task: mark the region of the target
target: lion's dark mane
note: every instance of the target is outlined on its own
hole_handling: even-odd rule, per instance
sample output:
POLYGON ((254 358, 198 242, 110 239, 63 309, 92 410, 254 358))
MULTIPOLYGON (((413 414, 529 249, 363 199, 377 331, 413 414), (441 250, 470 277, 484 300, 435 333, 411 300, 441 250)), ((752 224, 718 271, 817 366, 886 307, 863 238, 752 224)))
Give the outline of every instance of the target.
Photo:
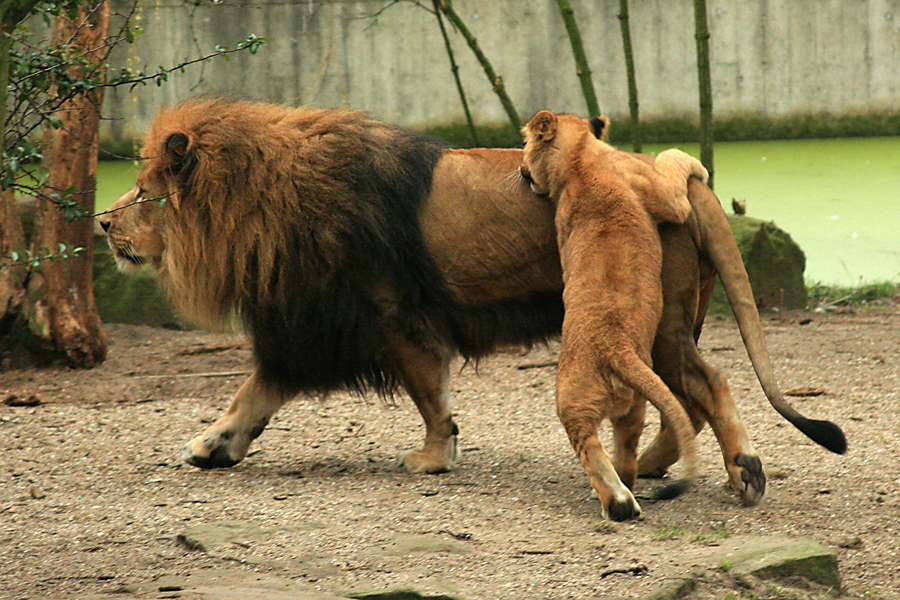
MULTIPOLYGON (((530 343, 558 333, 562 320, 562 302, 558 293, 482 305, 464 305, 454 302, 444 277, 429 254, 419 218, 419 209, 430 191, 434 169, 445 145, 435 140, 373 120, 356 111, 300 109, 216 100, 206 105, 198 101, 173 109, 147 140, 167 151, 174 147, 178 156, 161 169, 178 182, 182 212, 176 219, 181 239, 193 235, 208 236, 209 248, 218 236, 246 239, 229 247, 226 240, 216 240, 234 256, 234 281, 219 277, 223 284, 207 285, 208 295, 227 287, 226 300, 237 311, 251 335, 262 377, 290 392, 372 388, 381 393, 392 393, 400 378, 388 353, 395 335, 427 353, 450 345, 469 360, 493 351, 498 343, 530 343), (280 242, 269 264, 260 257, 272 247, 241 230, 227 231, 230 221, 221 217, 239 203, 247 221, 266 211, 280 242), (271 190, 281 185, 270 201, 254 190, 271 190), (166 122, 190 131, 172 135, 166 122), (271 142, 279 134, 290 142, 271 142)), ((196 280, 204 276, 195 269, 186 278, 196 280)))

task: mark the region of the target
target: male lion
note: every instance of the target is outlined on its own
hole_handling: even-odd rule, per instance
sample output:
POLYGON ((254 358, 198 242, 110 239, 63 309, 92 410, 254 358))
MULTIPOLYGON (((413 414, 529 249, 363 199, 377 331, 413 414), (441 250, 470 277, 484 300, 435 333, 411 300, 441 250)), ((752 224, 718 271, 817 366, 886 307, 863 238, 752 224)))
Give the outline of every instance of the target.
POLYGON ((557 412, 601 502, 605 518, 624 520, 638 516, 641 510, 631 491, 637 475, 637 448, 645 417, 645 398, 655 405, 674 430, 686 472, 679 491, 696 475, 696 448, 690 419, 669 389, 651 369, 651 352, 663 305, 661 280, 662 252, 656 224, 667 221, 682 225, 691 209, 687 196, 688 178, 694 176, 706 182, 709 174, 699 161, 676 149, 661 153, 653 166, 598 140, 607 123, 597 118, 589 121, 570 115, 539 111, 522 130, 525 137, 522 171, 537 193, 547 195, 556 205, 555 221, 563 274, 565 314, 557 380, 557 412), (598 439, 598 427, 607 417, 613 423, 615 448, 612 462, 598 439))
MULTIPOLYGON (((409 470, 434 472, 451 469, 457 456, 449 389, 450 362, 455 352, 473 357, 489 353, 500 343, 530 343, 558 333, 562 323, 561 276, 551 204, 531 193, 523 180, 511 177, 521 164, 521 150, 446 150, 427 139, 378 122, 357 111, 299 108, 212 99, 190 101, 160 113, 146 137, 138 186, 120 198, 100 221, 123 271, 145 263, 154 267, 173 301, 189 314, 206 321, 220 321, 236 311, 252 336, 258 365, 255 372, 237 393, 226 414, 184 447, 184 459, 201 468, 229 467, 240 461, 274 414, 297 391, 369 385, 385 390, 398 382, 410 393, 426 424, 425 445, 401 456, 409 470)), ((685 227, 663 227, 665 308, 654 351, 655 367, 675 393, 682 396, 698 430, 708 420, 717 432, 731 484, 746 503, 757 502, 763 495, 766 478, 721 373, 700 359, 694 337, 702 323, 717 268, 722 278, 767 395, 781 402, 747 278, 721 205, 708 188, 692 181, 689 194, 694 210, 685 227)), ((640 473, 660 477, 679 457, 668 428, 641 456, 640 473)))

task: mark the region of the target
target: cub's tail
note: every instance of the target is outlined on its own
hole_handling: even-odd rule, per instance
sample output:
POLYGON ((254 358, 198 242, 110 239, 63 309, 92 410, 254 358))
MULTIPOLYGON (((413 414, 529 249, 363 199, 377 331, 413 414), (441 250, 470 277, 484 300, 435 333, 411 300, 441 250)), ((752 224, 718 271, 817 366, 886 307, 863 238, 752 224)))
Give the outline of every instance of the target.
POLYGON ((616 357, 612 360, 612 366, 617 376, 637 393, 647 399, 660 411, 662 418, 668 421, 676 436, 684 473, 682 479, 666 485, 656 491, 654 495, 658 499, 670 499, 680 495, 688 489, 696 477, 697 467, 697 449, 694 430, 686 411, 659 376, 632 351, 616 357))
POLYGON ((841 428, 830 421, 810 419, 804 416, 791 406, 784 397, 776 381, 757 309, 744 265, 723 209, 712 191, 696 182, 689 182, 692 187, 690 196, 694 212, 696 213, 704 248, 709 253, 721 280, 739 327, 749 357, 765 394, 773 408, 783 417, 811 439, 832 452, 843 454, 847 449, 847 441, 841 428))

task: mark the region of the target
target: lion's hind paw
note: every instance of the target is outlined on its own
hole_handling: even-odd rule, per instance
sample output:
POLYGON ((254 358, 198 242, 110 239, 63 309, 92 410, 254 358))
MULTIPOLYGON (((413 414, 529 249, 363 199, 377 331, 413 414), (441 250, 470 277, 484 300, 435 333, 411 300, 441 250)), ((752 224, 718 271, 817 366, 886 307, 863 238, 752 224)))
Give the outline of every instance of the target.
POLYGON ((399 460, 407 470, 413 473, 441 473, 450 471, 460 457, 460 453, 455 434, 444 443, 426 444, 424 448, 408 450, 400 453, 399 460))

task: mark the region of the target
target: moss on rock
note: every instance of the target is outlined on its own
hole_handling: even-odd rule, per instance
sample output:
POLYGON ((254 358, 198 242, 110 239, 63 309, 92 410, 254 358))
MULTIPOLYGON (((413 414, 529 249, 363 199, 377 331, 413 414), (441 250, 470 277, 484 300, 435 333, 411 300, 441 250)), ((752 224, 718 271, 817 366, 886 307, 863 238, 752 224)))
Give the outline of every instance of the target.
MULTIPOLYGON (((787 233, 773 223, 741 215, 728 215, 729 223, 741 253, 754 295, 757 306, 764 308, 803 309, 807 303, 807 292, 803 277, 805 266, 805 254, 787 233)), ((719 281, 714 291, 709 313, 730 314, 731 310, 719 281)))

